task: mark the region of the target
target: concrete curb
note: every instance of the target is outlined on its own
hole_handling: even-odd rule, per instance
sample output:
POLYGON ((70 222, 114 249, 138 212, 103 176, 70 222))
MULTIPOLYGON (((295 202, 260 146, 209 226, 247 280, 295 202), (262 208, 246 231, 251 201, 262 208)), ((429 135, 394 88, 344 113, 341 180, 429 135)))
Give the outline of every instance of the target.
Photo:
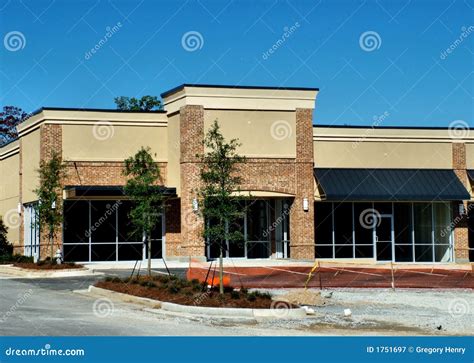
MULTIPOLYGON (((133 303, 143 305, 149 308, 156 309, 161 309, 162 302, 157 300, 146 298, 139 297, 109 290, 100 288, 90 285, 88 289, 87 288, 87 293, 91 293, 96 296, 116 299, 122 302, 133 303)), ((72 292, 80 293, 84 293, 84 290, 76 290, 72 292)))
POLYGON ((96 272, 92 270, 85 268, 81 268, 58 270, 33 270, 16 267, 12 265, 0 265, 0 275, 7 275, 7 277, 16 278, 52 278, 75 277, 86 276, 103 275, 103 272, 96 272))
POLYGON ((265 319, 298 319, 305 318, 307 314, 305 308, 297 308, 285 310, 269 309, 233 308, 227 308, 207 307, 183 305, 134 296, 92 286, 89 286, 88 292, 103 297, 112 298, 116 298, 124 302, 132 302, 144 305, 153 309, 157 308, 173 314, 181 314, 200 317, 207 317, 226 318, 252 320, 265 319))

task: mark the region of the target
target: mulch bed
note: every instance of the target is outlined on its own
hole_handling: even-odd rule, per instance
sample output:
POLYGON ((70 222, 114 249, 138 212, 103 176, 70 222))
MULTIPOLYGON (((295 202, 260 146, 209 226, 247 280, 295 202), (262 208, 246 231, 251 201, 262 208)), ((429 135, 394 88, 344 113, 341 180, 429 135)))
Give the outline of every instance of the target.
POLYGON ((102 288, 118 292, 157 300, 185 305, 201 306, 206 307, 251 308, 270 308, 272 303, 270 294, 263 294, 256 292, 249 292, 244 289, 239 291, 227 287, 225 292, 222 296, 215 288, 210 290, 205 287, 197 280, 189 281, 180 279, 173 276, 155 276, 153 277, 144 277, 122 280, 118 278, 106 279, 95 284, 96 287, 102 288))
POLYGON ((71 263, 55 264, 46 263, 42 264, 39 264, 31 262, 32 263, 14 263, 13 266, 25 269, 36 270, 57 270, 74 269, 83 268, 83 266, 78 264, 71 263))

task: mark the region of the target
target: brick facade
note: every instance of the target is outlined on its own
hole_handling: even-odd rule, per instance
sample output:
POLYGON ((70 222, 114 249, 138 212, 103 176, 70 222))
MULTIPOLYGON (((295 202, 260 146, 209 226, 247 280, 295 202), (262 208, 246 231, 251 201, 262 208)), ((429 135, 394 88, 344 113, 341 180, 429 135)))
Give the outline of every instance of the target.
POLYGON ((196 155, 202 154, 204 150, 204 146, 202 142, 204 137, 204 108, 201 106, 190 105, 180 108, 180 145, 181 149, 180 164, 181 192, 180 201, 181 211, 181 243, 180 256, 204 256, 205 250, 205 245, 203 235, 203 223, 202 218, 198 213, 193 211, 193 199, 197 198, 197 191, 200 181, 200 169, 196 155))
MULTIPOLYGON (((456 222, 454 232, 454 253, 456 262, 465 262, 469 261, 469 242, 468 223, 467 214, 461 215, 459 213, 458 203, 453 203, 453 207, 454 213, 453 217, 456 222)), ((452 147, 452 163, 454 171, 467 190, 471 189, 466 169, 466 148, 465 143, 459 142, 453 142, 452 147)), ((467 202, 464 202, 464 207, 466 211, 468 206, 467 202)))

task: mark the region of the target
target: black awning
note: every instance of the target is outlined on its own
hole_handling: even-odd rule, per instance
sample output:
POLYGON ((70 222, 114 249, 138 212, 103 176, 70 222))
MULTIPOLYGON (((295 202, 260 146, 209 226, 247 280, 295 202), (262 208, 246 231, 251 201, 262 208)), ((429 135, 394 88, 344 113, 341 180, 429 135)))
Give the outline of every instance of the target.
POLYGON ((467 170, 467 172, 468 176, 471 181, 474 181, 474 170, 467 170))
MULTIPOLYGON (((67 186, 63 189, 70 195, 74 197, 124 197, 125 195, 123 186, 67 186)), ((156 186, 157 191, 163 191, 165 196, 176 196, 176 188, 171 188, 159 186, 156 186)))
POLYGON ((371 201, 441 201, 466 200, 470 199, 470 195, 456 175, 453 170, 419 169, 344 169, 314 168, 314 175, 318 185, 321 189, 326 200, 371 201))

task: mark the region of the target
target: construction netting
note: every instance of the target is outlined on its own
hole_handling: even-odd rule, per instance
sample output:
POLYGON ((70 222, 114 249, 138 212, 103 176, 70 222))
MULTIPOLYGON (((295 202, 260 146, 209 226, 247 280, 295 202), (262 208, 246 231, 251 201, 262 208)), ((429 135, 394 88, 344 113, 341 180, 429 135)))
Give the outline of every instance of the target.
MULTIPOLYGON (((225 286, 252 288, 320 288, 351 287, 404 288, 474 288, 474 282, 472 266, 458 267, 431 267, 388 264, 380 266, 362 266, 358 264, 328 262, 320 261, 311 266, 298 264, 293 265, 255 266, 236 266, 233 261, 226 259, 224 263, 224 276, 223 281, 225 286)), ((203 262, 191 259, 187 273, 187 279, 197 279, 202 282, 206 281, 208 285, 215 286, 219 284, 219 266, 217 261, 203 262)))

